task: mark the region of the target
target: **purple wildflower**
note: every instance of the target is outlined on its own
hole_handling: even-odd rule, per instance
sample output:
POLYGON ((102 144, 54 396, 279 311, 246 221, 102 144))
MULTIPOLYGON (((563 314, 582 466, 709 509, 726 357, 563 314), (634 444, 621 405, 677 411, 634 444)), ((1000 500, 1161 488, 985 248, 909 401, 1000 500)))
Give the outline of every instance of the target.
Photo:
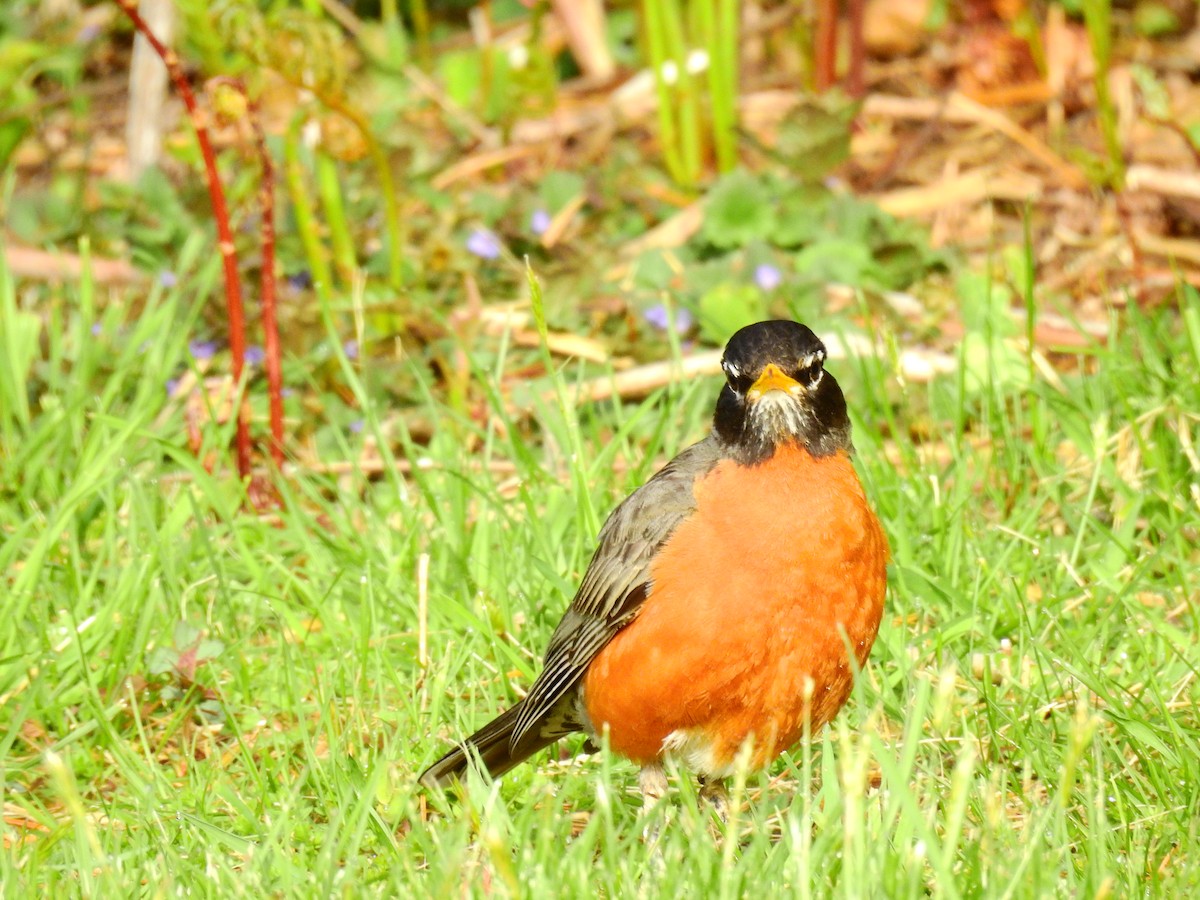
POLYGON ((311 289, 313 285, 312 275, 307 269, 286 275, 287 284, 293 289, 298 291, 311 289))
POLYGON ((501 246, 497 237, 491 232, 485 229, 477 228, 471 232, 466 242, 466 249, 471 253, 483 259, 489 260, 499 258, 501 251, 501 246))
POLYGON ((175 272, 163 269, 158 276, 158 282, 161 287, 169 289, 175 287, 178 283, 178 278, 175 272))
POLYGON ((360 349, 358 340, 351 339, 343 343, 343 351, 348 359, 358 359, 360 349))
POLYGON ((97 322, 92 325, 90 329, 90 333, 94 336, 98 336, 102 334, 103 328, 101 323, 97 322))
MULTIPOLYGON (((645 311, 644 317, 649 324, 660 331, 668 330, 670 317, 665 304, 656 304, 645 311)), ((688 332, 693 324, 693 317, 688 309, 680 307, 674 307, 673 314, 675 331, 680 334, 688 332)))
POLYGON ((81 46, 89 44, 101 36, 103 32, 99 24, 95 23, 88 23, 78 30, 74 39, 75 44, 81 46))
POLYGON ((530 219, 529 228, 534 235, 540 236, 544 234, 550 226, 551 220, 550 214, 544 208, 538 208, 532 214, 530 219))
POLYGON ((216 353, 217 347, 216 343, 211 341, 193 341, 188 344, 189 351, 195 360, 201 361, 209 359, 216 353))
POLYGON ((244 363, 251 366, 257 366, 261 364, 265 358, 265 353, 262 347, 255 345, 250 345, 245 349, 244 356, 244 363))
POLYGON ((351 433, 357 434, 362 432, 364 425, 364 420, 360 419, 357 419, 350 422, 348 427, 351 433))
POLYGON ((782 273, 775 265, 768 263, 761 263, 754 269, 754 282, 763 292, 770 292, 777 288, 782 282, 782 273))
POLYGON ((166 383, 166 389, 168 398, 174 397, 179 387, 180 379, 173 378, 168 380, 166 383))

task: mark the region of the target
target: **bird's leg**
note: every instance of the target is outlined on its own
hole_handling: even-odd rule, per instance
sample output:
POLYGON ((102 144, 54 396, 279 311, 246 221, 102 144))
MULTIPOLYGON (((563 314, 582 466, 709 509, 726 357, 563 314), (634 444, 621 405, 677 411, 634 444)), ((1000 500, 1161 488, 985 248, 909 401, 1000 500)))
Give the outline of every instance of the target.
POLYGON ((709 805, 722 823, 727 822, 729 809, 729 796, 723 780, 718 778, 713 778, 701 775, 699 779, 700 786, 699 799, 701 805, 709 805))
POLYGON ((652 763, 642 767, 639 772, 638 781, 643 800, 642 810, 644 815, 651 811, 666 793, 668 784, 665 772, 661 764, 652 763))
MULTIPOLYGON (((657 804, 666 793, 668 786, 667 777, 661 764, 652 763, 642 767, 639 772, 638 781, 643 800, 642 807, 643 818, 648 817, 657 804)), ((661 852, 658 843, 660 826, 656 823, 647 822, 644 828, 643 837, 644 841, 653 848, 656 856, 661 852)))

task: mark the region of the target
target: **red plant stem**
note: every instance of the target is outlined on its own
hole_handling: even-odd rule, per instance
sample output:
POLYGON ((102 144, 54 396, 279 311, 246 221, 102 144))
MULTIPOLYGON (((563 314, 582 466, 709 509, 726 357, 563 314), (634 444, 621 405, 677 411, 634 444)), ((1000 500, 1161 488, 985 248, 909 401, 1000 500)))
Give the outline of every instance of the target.
MULTIPOLYGON (((225 197, 218 173, 215 154, 201 112, 175 52, 160 42, 140 15, 136 0, 114 0, 162 60, 187 110, 200 148, 206 171, 208 190, 218 233, 218 247, 223 263, 229 339, 235 385, 241 388, 244 363, 245 341, 244 313, 235 247, 225 197)), ((248 420, 244 402, 238 404, 236 449, 239 475, 244 479, 249 476, 251 469, 251 449, 248 420)))
POLYGON ((262 171, 262 179, 259 195, 262 218, 261 231, 261 269, 260 284, 265 364, 267 374, 271 439, 270 451, 277 468, 281 468, 284 460, 281 349, 276 311, 275 251, 276 241, 274 212, 275 204, 274 178, 275 170, 261 125, 258 107, 250 98, 240 81, 229 78, 228 82, 246 98, 249 123, 253 133, 262 171))
POLYGON ((281 468, 284 460, 281 351, 276 309, 274 196, 274 168, 259 124, 255 115, 254 126, 263 168, 263 182, 260 192, 260 198, 263 220, 261 230, 262 251, 261 296, 265 362, 268 384, 269 410, 271 437, 271 454, 277 467, 281 468))
POLYGON ((865 92, 865 49, 864 26, 866 0, 848 0, 849 16, 849 54, 847 80, 847 93, 854 98, 861 98, 865 92))
POLYGON ((814 61, 814 86, 818 92, 826 91, 835 84, 836 76, 837 35, 838 5, 837 0, 817 0, 817 10, 814 61))

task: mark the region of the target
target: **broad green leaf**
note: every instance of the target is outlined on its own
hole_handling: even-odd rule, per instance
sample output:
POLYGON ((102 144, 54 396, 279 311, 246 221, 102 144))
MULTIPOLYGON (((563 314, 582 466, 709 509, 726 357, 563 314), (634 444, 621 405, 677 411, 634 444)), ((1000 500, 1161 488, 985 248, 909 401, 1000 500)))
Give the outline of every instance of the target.
POLYGON ((717 248, 728 249, 743 246, 753 241, 767 239, 775 227, 775 202, 763 182, 744 170, 737 170, 721 178, 710 193, 705 212, 705 218, 701 233, 703 239, 717 248))
POLYGON ((722 344, 739 328, 764 318, 766 314, 765 304, 761 293, 754 286, 722 283, 702 295, 699 302, 699 322, 702 336, 711 343, 722 344))

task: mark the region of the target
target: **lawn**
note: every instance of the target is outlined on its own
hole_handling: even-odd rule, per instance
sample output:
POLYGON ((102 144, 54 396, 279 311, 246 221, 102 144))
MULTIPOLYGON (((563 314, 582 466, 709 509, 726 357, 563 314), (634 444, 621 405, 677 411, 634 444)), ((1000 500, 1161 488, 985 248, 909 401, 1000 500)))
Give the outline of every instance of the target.
POLYGON ((495 785, 473 780, 459 798, 423 794, 414 776, 449 744, 518 696, 586 563, 602 516, 673 453, 704 434, 719 380, 700 376, 633 404, 573 404, 576 369, 560 365, 549 391, 516 408, 495 387, 509 363, 503 339, 469 363, 490 402, 485 416, 464 417, 422 388, 433 439, 393 457, 379 429, 397 422, 368 390, 364 370, 342 354, 343 376, 361 395, 365 426, 340 438, 345 459, 380 461, 325 474, 297 469, 281 480, 283 506, 262 515, 242 510, 238 481, 182 446, 182 411, 163 386, 189 363, 187 290, 157 291, 131 327, 92 329, 86 295, 60 311, 40 334, 16 309, 12 280, 5 279, 1 322, 9 361, 38 355, 36 409, 9 376, 4 379, 2 549, 7 611, 1 626, 5 827, 0 866, 6 895, 167 893, 312 895, 369 890, 392 895, 662 893, 679 884, 695 895, 1047 896, 1186 895, 1199 884, 1200 746, 1196 678, 1200 304, 1189 290, 1177 310, 1131 316, 1118 337, 1078 355, 1078 371, 1011 390, 962 376, 906 385, 886 357, 831 361, 853 408, 858 467, 893 547, 887 614, 868 670, 838 722, 767 772, 737 782, 735 816, 721 829, 697 809, 690 779, 652 815, 667 819, 656 865, 643 841, 633 767, 604 753, 576 757, 574 747, 520 768, 495 785), (531 442, 515 416, 529 414, 542 437, 531 442))

